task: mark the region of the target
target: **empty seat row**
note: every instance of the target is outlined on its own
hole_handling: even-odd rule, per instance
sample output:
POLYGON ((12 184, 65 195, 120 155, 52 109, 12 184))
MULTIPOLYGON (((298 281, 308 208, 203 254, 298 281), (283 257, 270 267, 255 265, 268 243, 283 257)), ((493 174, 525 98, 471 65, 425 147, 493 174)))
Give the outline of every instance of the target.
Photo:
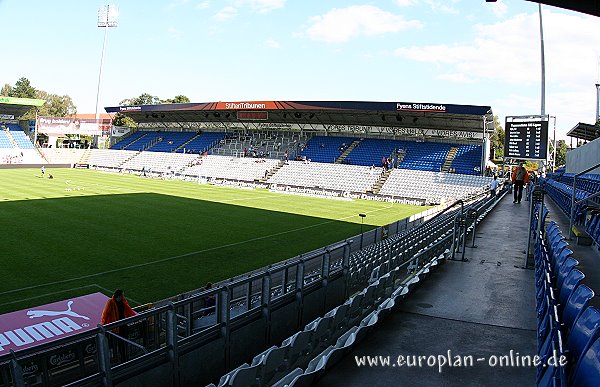
MULTIPOLYGON (((596 385, 600 377, 600 363, 598 359, 600 344, 600 312, 593 306, 588 305, 595 294, 593 290, 583 283, 586 275, 577 268, 578 262, 573 256, 556 223, 552 222, 537 235, 534 254, 535 268, 538 354, 542 362, 537 370, 537 386, 577 385, 586 386, 596 385), (566 361, 566 366, 553 363, 549 359, 562 356, 566 361)), ((539 214, 535 211, 531 229, 535 232, 536 218, 539 214)), ((548 211, 542 211, 544 219, 548 211)))
MULTIPOLYGON (((400 301, 405 298, 434 270, 449 257, 451 251, 447 249, 432 255, 422 254, 423 259, 418 262, 404 262, 400 265, 390 265, 386 261, 372 271, 368 283, 344 303, 306 325, 303 330, 298 332, 286 339, 278 346, 274 346, 255 356, 252 361, 242 365, 221 377, 218 386, 307 386, 312 384, 345 355, 373 329, 388 314, 396 309, 400 301)), ((480 212, 482 217, 489 212, 491 200, 481 200, 472 205, 480 212)), ((432 224, 453 219, 453 213, 449 212, 419 227, 427 231, 432 224)), ((382 246, 389 246, 396 236, 378 242, 382 246)), ((420 251, 433 250, 430 246, 420 251)))
POLYGON ((210 179, 223 179, 247 181, 252 181, 264 178, 279 162, 278 160, 270 159, 240 158, 213 155, 203 156, 203 157, 182 171, 181 174, 187 176, 210 179))
POLYGON ((310 187, 316 187, 334 190, 357 192, 363 193, 371 189, 378 180, 381 173, 381 168, 372 168, 364 166, 360 166, 326 163, 322 163, 295 161, 289 161, 272 176, 268 180, 269 183, 293 186, 310 187))
POLYGON ((588 217, 586 220, 586 231, 593 240, 597 247, 600 247, 600 210, 595 209, 588 212, 588 217))
POLYGON ((473 176, 454 174, 439 172, 419 171, 402 169, 394 169, 389 176, 383 185, 379 193, 383 195, 397 196, 406 198, 423 199, 430 203, 436 204, 455 199, 460 199, 470 195, 487 191, 492 178, 487 177, 473 176))
POLYGON ((420 270, 405 280, 396 283, 401 272, 400 267, 381 277, 341 305, 306 325, 304 329, 284 340, 280 346, 274 346, 255 356, 251 364, 245 363, 222 377, 219 382, 218 386, 294 386, 309 385, 316 381, 318 377, 343 357, 354 345, 362 340, 370 330, 372 330, 383 317, 394 310, 400 300, 404 298, 436 267, 445 260, 446 255, 441 254, 422 266, 420 270))

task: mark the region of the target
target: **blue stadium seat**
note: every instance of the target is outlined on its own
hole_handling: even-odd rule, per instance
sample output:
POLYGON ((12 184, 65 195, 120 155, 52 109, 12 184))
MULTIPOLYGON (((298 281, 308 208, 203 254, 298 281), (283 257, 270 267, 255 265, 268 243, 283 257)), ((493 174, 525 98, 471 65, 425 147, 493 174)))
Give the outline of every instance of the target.
POLYGON ((273 383, 272 387, 284 387, 291 386, 293 381, 299 376, 303 374, 304 373, 303 369, 299 368, 297 368, 292 371, 283 377, 274 384, 273 383))
POLYGON ((573 379, 573 386, 580 387, 596 387, 599 385, 600 377, 600 338, 595 340, 595 341, 583 355, 575 371, 573 379))
POLYGON ((572 293, 575 289, 586 276, 578 269, 574 268, 565 279, 559 293, 559 304, 565 305, 568 299, 572 293))
POLYGON ((567 301, 562 314, 562 321, 565 326, 567 332, 570 332, 575 322, 579 316, 587 307, 590 301, 595 295, 593 290, 584 284, 580 284, 573 292, 567 301))
POLYGON ((568 337, 566 348, 568 350, 569 362, 573 370, 575 370, 582 354, 586 352, 589 347, 600 335, 600 311, 592 306, 588 306, 581 314, 573 326, 573 328, 568 337))
POLYGON ((299 154, 314 162, 334 163, 341 154, 340 148, 344 143, 347 147, 358 138, 348 137, 326 136, 313 136, 307 143, 305 149, 300 152, 299 154))
POLYGON ((569 257, 564 260, 564 261, 560 266, 557 273, 556 284, 556 288, 558 289, 562 288, 562 285, 564 280, 568 275, 573 268, 579 264, 579 263, 576 259, 569 257))
POLYGON ((208 151, 214 147, 219 144, 219 142, 225 138, 225 133, 221 132, 202 132, 199 136, 195 137, 188 143, 182 145, 175 151, 178 153, 191 153, 200 154, 208 151))

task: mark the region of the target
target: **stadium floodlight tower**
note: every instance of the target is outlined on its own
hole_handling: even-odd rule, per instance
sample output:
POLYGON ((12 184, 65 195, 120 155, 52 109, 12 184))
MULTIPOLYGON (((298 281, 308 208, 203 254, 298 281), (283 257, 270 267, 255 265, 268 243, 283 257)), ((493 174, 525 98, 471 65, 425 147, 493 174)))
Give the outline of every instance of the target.
POLYGON ((98 16, 97 27, 105 29, 104 36, 101 57, 99 75, 98 80, 96 100, 95 115, 96 123, 99 119, 99 98, 101 81, 106 44, 108 29, 111 27, 118 27, 118 8, 114 5, 104 5, 99 8, 98 12, 98 16))

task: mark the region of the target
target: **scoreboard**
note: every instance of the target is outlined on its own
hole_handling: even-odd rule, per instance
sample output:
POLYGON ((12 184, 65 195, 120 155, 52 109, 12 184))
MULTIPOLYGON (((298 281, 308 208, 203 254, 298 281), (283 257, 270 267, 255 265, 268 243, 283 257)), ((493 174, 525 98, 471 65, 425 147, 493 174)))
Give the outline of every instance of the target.
POLYGON ((505 134, 504 155, 507 158, 522 159, 529 159, 544 160, 547 158, 548 146, 548 121, 515 121, 509 122, 507 117, 505 134))

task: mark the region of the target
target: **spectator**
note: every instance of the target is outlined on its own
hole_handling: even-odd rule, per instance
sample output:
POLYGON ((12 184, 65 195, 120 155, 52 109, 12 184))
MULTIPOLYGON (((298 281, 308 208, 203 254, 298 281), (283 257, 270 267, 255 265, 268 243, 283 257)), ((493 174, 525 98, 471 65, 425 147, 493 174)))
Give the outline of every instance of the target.
MULTIPOLYGON (((123 290, 117 288, 112 297, 107 302, 103 311, 101 319, 101 324, 106 325, 125 318, 133 316, 137 313, 130 307, 124 295, 123 290)), ((128 356, 127 351, 127 343, 119 338, 114 338, 113 344, 115 342, 121 362, 127 361, 128 356)), ((113 332, 126 339, 128 338, 128 325, 123 325, 123 326, 113 329, 113 332)))
POLYGON ((491 197, 496 197, 498 185, 497 176, 494 176, 494 178, 490 184, 490 193, 491 197))
MULTIPOLYGON (((211 314, 215 312, 216 300, 214 295, 209 295, 204 298, 202 305, 202 309, 201 314, 202 316, 206 316, 211 314)), ((209 290, 213 288, 213 284, 209 281, 203 289, 204 291, 209 290)))
POLYGON ((519 166, 513 171, 512 180, 514 187, 513 193, 514 197, 513 203, 520 203, 522 198, 522 193, 524 185, 528 183, 529 176, 523 162, 521 162, 519 166))

